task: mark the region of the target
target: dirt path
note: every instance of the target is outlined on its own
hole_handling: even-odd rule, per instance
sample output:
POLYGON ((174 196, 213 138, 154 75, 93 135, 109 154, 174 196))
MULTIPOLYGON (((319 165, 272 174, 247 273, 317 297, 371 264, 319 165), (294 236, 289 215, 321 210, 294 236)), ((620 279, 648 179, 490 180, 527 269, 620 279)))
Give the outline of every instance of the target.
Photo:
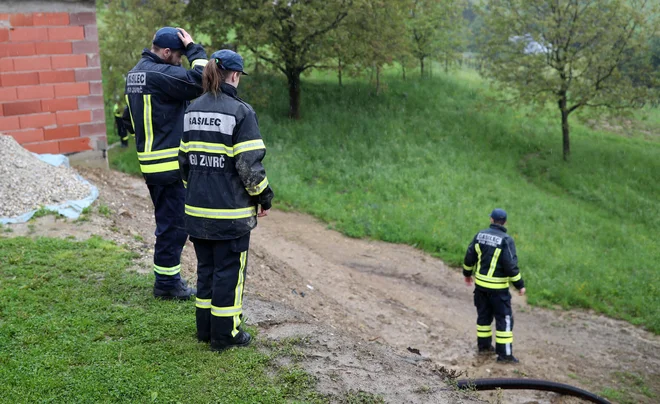
MULTIPOLYGON (((513 299, 515 318, 515 352, 522 364, 514 367, 497 365, 493 358, 478 357, 474 352, 476 315, 470 290, 463 285, 460 272, 411 247, 345 237, 307 215, 275 211, 261 221, 253 233, 247 288, 257 307, 274 306, 291 307, 306 319, 299 328, 274 316, 264 323, 262 311, 253 312, 247 300, 248 311, 269 337, 299 332, 312 337, 305 346, 307 368, 319 374, 321 388, 329 391, 359 389, 381 394, 390 402, 457 402, 457 396, 446 396, 436 370, 440 366, 468 372, 470 377, 531 377, 572 384, 599 394, 606 388, 617 389, 621 402, 655 403, 660 393, 660 338, 627 323, 582 311, 554 311, 530 307, 516 295, 513 299), (337 351, 351 344, 347 338, 356 343, 343 360, 337 351), (379 363, 363 363, 365 358, 374 357, 376 350, 379 363), (408 352, 407 347, 420 349, 422 358, 408 352), (345 370, 354 375, 344 381, 345 370), (350 357, 362 364, 354 367, 350 357), (333 377, 329 369, 343 376, 333 377), (310 359, 317 357, 330 364, 310 359)), ((38 234, 84 238, 93 233, 126 244, 129 248, 144 253, 135 269, 149 273, 154 229, 151 204, 143 181, 118 173, 84 169, 83 175, 100 187, 100 203, 111 208, 107 216, 95 214, 86 222, 65 225, 49 217, 41 219, 38 234)), ((558 403, 579 402, 547 393, 519 391, 501 393, 500 400, 512 403, 558 403)), ((183 271, 188 278, 194 278, 195 255, 190 246, 184 250, 183 271)), ((13 225, 16 234, 36 232, 27 225, 13 225)), ((480 397, 494 401, 496 394, 484 393, 480 397)))
MULTIPOLYGON (((513 298, 515 321, 515 352, 522 363, 516 367, 497 365, 492 358, 481 358, 474 354, 476 313, 472 303, 472 289, 463 286, 461 273, 444 265, 441 261, 407 246, 347 238, 306 215, 275 212, 259 224, 253 235, 256 255, 262 254, 267 262, 284 262, 285 276, 275 273, 256 282, 255 287, 267 298, 280 299, 339 329, 343 329, 368 341, 378 340, 403 353, 408 346, 417 348, 436 363, 457 369, 467 370, 471 377, 521 377, 540 378, 579 386, 597 393, 608 387, 627 390, 632 402, 655 402, 660 391, 660 338, 627 323, 582 311, 555 311, 531 307, 515 294, 513 298), (282 290, 305 291, 305 297, 292 293, 282 294, 282 290), (655 398, 648 397, 644 392, 657 394, 655 398), (307 284, 315 288, 309 291, 307 284)), ((548 401, 554 399, 544 394, 516 394, 505 394, 506 402, 548 401)))

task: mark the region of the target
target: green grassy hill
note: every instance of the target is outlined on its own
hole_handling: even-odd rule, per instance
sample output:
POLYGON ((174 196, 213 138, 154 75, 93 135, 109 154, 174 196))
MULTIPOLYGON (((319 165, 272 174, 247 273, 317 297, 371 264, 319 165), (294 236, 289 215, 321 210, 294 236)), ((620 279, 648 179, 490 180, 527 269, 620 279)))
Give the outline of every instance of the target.
MULTIPOLYGON (((310 212, 351 237, 366 237, 416 246, 458 266, 472 235, 488 224, 488 215, 495 206, 509 211, 509 231, 517 242, 521 271, 527 282, 530 303, 538 305, 588 308, 638 324, 660 334, 660 272, 656 269, 660 255, 653 235, 660 227, 659 142, 593 131, 575 124, 572 133, 572 161, 562 162, 560 130, 554 113, 531 118, 518 109, 503 109, 485 101, 486 88, 473 75, 459 74, 451 77, 403 81, 390 77, 386 91, 378 97, 367 83, 352 81, 339 88, 333 79, 315 78, 303 83, 303 119, 296 123, 285 118, 287 103, 285 82, 252 76, 242 83, 242 97, 255 105, 268 152, 265 162, 278 207, 310 212)), ((114 165, 130 172, 135 166, 132 153, 112 157, 114 165)))

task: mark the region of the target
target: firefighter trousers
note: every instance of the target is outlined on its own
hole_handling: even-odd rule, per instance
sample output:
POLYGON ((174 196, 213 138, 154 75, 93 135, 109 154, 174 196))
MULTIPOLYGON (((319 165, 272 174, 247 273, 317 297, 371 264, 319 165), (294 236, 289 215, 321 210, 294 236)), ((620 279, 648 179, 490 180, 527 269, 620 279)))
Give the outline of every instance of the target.
POLYGON ((122 117, 116 117, 115 115, 115 124, 117 128, 119 138, 120 138, 122 146, 123 145, 127 145, 128 143, 129 136, 126 128, 124 125, 122 117))
POLYGON ((177 182, 165 185, 147 184, 154 207, 156 226, 155 234, 156 238, 154 253, 155 286, 164 290, 175 288, 180 282, 181 254, 187 238, 184 226, 184 215, 185 189, 181 180, 177 182))
POLYGON ((197 274, 196 319, 198 340, 207 342, 223 344, 235 337, 242 322, 243 293, 245 280, 250 233, 237 239, 227 240, 207 240, 195 238, 191 238, 198 260, 197 274))
POLYGON ((475 289, 474 294, 474 303, 477 309, 477 338, 479 350, 486 350, 491 346, 492 340, 492 328, 491 324, 494 317, 496 326, 495 338, 496 342, 496 351, 499 356, 504 357, 512 355, 513 332, 512 331, 514 323, 511 305, 511 296, 508 290, 504 291, 486 291, 479 289, 475 289))

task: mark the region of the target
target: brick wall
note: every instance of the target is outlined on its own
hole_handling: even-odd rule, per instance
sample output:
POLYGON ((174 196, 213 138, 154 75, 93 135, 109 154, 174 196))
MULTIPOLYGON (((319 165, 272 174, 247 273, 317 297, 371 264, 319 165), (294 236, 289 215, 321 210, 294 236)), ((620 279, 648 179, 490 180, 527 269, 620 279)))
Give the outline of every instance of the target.
POLYGON ((28 150, 38 153, 72 153, 96 148, 100 144, 105 144, 106 133, 96 19, 95 12, 55 12, 42 13, 0 14, 0 133, 11 135, 28 150))

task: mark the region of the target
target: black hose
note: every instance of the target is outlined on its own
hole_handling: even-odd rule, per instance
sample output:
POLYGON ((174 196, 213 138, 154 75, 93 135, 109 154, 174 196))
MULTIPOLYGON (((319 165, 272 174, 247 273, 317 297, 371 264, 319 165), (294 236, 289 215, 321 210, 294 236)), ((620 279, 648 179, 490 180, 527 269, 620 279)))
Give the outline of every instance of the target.
POLYGON ((457 383, 459 389, 467 390, 474 389, 479 391, 483 390, 508 389, 537 390, 549 391, 565 395, 575 396, 594 403, 603 404, 611 404, 606 399, 584 390, 565 384, 542 380, 513 378, 513 379, 496 378, 492 379, 459 380, 457 383))

